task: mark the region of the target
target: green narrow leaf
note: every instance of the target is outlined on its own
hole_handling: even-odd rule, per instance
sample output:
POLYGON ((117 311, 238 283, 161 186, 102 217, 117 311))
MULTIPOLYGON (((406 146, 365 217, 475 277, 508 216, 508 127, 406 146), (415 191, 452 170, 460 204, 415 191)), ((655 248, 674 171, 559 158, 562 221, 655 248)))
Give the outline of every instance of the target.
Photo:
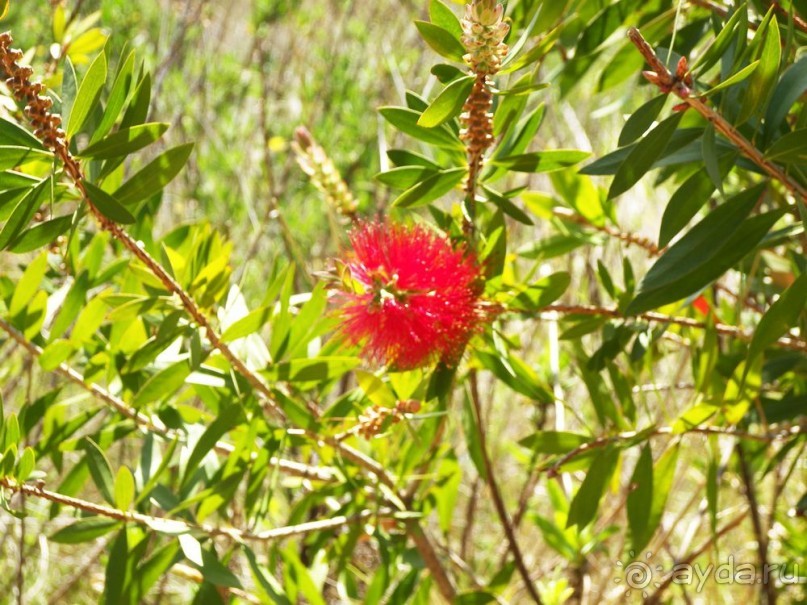
POLYGON ((463 33, 461 25, 459 20, 451 9, 440 0, 430 0, 429 5, 429 17, 432 23, 444 29, 450 33, 459 41, 463 33))
POLYGON ((662 217, 659 236, 659 246, 663 248, 682 230, 704 205, 715 190, 715 185, 705 169, 701 169, 690 176, 674 193, 666 207, 662 217))
POLYGON ((608 193, 608 199, 612 199, 633 187, 645 173, 649 171, 653 165, 662 155, 683 116, 683 112, 678 112, 663 121, 641 139, 630 151, 617 170, 608 193))
POLYGON ((147 119, 151 95, 151 86, 152 82, 150 73, 146 73, 138 83, 125 112, 119 128, 126 128, 142 123, 147 119))
POLYGON ((557 272, 528 285, 518 286, 517 291, 507 303, 509 309, 535 312, 552 303, 564 294, 571 282, 571 275, 567 272, 557 272))
POLYGON ((450 83, 434 100, 421 115, 417 122, 418 127, 432 128, 440 125, 455 117, 461 113, 463 106, 471 91, 475 80, 475 76, 465 76, 450 83))
POLYGON ((418 183, 404 192, 392 202, 392 207, 411 208, 426 205, 448 193, 463 181, 467 173, 467 169, 463 167, 444 170, 437 173, 418 183))
MULTIPOLYGON (((629 304, 626 313, 632 315, 680 300, 696 292, 718 278, 748 254, 754 250, 777 220, 782 217, 786 208, 749 218, 726 239, 721 238, 715 246, 707 252, 709 258, 696 258, 692 253, 687 253, 682 263, 681 270, 671 271, 676 275, 676 279, 655 288, 640 286, 640 290, 635 299, 629 304)), ((661 260, 651 270, 656 277, 663 271, 655 268, 661 260)), ((667 254, 684 241, 683 237, 667 254)), ((683 248, 678 253, 684 252, 683 248)))
POLYGON ((458 39, 449 31, 439 26, 429 22, 416 20, 415 25, 423 38, 430 47, 442 56, 461 63, 465 53, 465 49, 458 39))
POLYGON ((534 223, 527 213, 526 213, 510 199, 511 192, 507 195, 503 195, 488 187, 483 185, 482 188, 488 200, 494 204, 501 211, 520 223, 527 225, 533 225, 534 223))
POLYGON ((378 110, 384 119, 402 132, 424 142, 446 148, 459 150, 464 149, 463 145, 456 135, 449 129, 444 126, 432 128, 425 128, 417 124, 421 114, 415 110, 407 108, 387 106, 389 107, 382 107, 378 110))
POLYGON ((0 232, 0 250, 7 248, 13 240, 29 223, 46 196, 49 192, 50 179, 44 179, 35 187, 31 188, 25 196, 20 199, 0 232))
POLYGON ((275 605, 292 605, 287 597, 283 588, 271 573, 267 573, 266 566, 259 563, 255 554, 248 546, 242 546, 243 550, 253 576, 256 581, 256 587, 262 591, 267 600, 275 605))
POLYGON ((28 266, 16 286, 9 305, 9 315, 14 316, 22 311, 35 295, 44 277, 48 267, 47 260, 48 256, 47 252, 43 252, 32 262, 28 266))
POLYGON ((262 328, 272 315, 273 311, 273 306, 265 306, 254 310, 247 315, 239 319, 226 328, 221 337, 222 342, 230 342, 257 332, 262 328))
POLYGON ((773 90, 773 86, 778 74, 782 50, 778 22, 774 14, 775 12, 772 7, 765 19, 765 24, 758 29, 754 42, 756 42, 756 36, 764 35, 759 54, 760 65, 749 80, 749 84, 743 96, 742 105, 738 120, 739 125, 752 116, 762 111, 773 90))
POLYGON ((774 89, 765 117, 764 128, 763 147, 767 147, 777 134, 794 103, 799 99, 807 88, 807 54, 793 64, 785 71, 774 89))
POLYGON ((588 151, 557 149, 516 155, 499 158, 491 162, 492 165, 499 166, 515 172, 538 173, 545 173, 563 169, 577 164, 591 155, 588 151))
POLYGON ((749 350, 746 368, 750 367, 755 358, 789 331, 791 327, 798 324, 798 319, 807 304, 807 272, 798 277, 780 296, 763 315, 754 334, 749 350))
POLYGON ((120 522, 115 520, 102 517, 87 517, 79 520, 67 526, 60 529, 47 538, 55 543, 64 544, 76 544, 91 541, 103 536, 119 526, 120 522))
POLYGON ((713 455, 709 459, 709 464, 707 474, 706 490, 707 500, 707 504, 710 520, 710 525, 713 535, 717 530, 718 511, 719 499, 719 459, 713 455))
POLYGON ((202 564, 197 566, 202 575, 206 581, 216 586, 220 586, 232 588, 243 588, 240 580, 224 565, 219 560, 214 553, 204 549, 201 554, 202 558, 202 564))
POLYGON ((114 197, 123 205, 130 205, 146 199, 162 190, 180 171, 188 160, 194 145, 193 143, 187 143, 167 150, 129 179, 114 193, 114 197))
POLYGON ((716 130, 713 124, 709 123, 704 131, 702 141, 702 154, 705 167, 708 175, 718 191, 723 195, 724 194, 722 173, 720 169, 720 165, 717 144, 716 130))
POLYGON ((0 140, 5 145, 9 145, 16 146, 44 151, 44 147, 40 141, 30 132, 21 126, 4 118, 0 118, 0 140))
POLYGON ((61 95, 62 105, 61 113, 62 119, 62 123, 65 124, 69 122, 72 111, 76 98, 78 87, 78 81, 74 66, 68 55, 64 59, 61 95))
POLYGON ((35 467, 35 455, 33 449, 30 447, 25 447, 22 454, 19 459, 15 475, 16 480, 21 483, 26 481, 35 467))
POLYGON ((82 182, 89 198, 90 202, 105 216, 115 222, 122 224, 133 224, 136 220, 132 214, 125 208, 115 196, 111 195, 100 188, 85 180, 82 182))
POLYGON ((129 468, 121 465, 116 476, 114 486, 114 499, 116 507, 120 510, 127 511, 134 501, 135 495, 135 485, 134 478, 129 468))
POLYGON ((400 189, 407 189, 435 174, 437 170, 420 166, 401 166, 375 175, 374 179, 390 187, 400 189))
POLYGON ((747 19, 747 10, 746 3, 742 3, 734 9, 733 13, 723 26, 713 42, 691 67, 692 72, 704 73, 721 58, 728 47, 737 34, 737 32, 745 36, 745 28, 738 26, 742 18, 747 19))
POLYGON ((150 590, 158 581, 177 562, 180 546, 175 542, 171 542, 156 550, 154 554, 138 567, 133 578, 133 582, 135 585, 135 594, 132 602, 137 603, 142 603, 147 601, 146 596, 150 590))
POLYGON ((123 597, 125 585, 129 579, 129 574, 130 570, 128 558, 129 552, 129 548, 126 529, 125 527, 120 530, 110 549, 105 573, 103 601, 106 605, 119 604, 125 602, 123 597))
POLYGON ((52 342, 45 347, 38 359, 40 365, 44 370, 49 371, 53 370, 68 359, 75 349, 70 341, 60 339, 52 342))
POLYGON ((485 481, 487 477, 487 473, 484 461, 484 454, 480 440, 477 425, 482 420, 477 417, 472 403, 470 393, 466 391, 464 399, 463 413, 461 419, 461 423, 467 446, 469 455, 480 477, 485 481))
POLYGON ((89 342, 98 328, 103 324, 107 310, 107 304, 101 296, 96 296, 82 307, 71 334, 71 341, 77 345, 89 342))
POLYGON ((388 384, 384 382, 377 376, 369 372, 360 370, 356 370, 354 374, 357 380, 358 385, 370 401, 377 405, 389 408, 395 407, 397 399, 394 393, 388 384))
POLYGON ((218 441, 227 433, 243 421, 243 415, 240 411, 240 406, 234 406, 225 409, 218 416, 205 430, 196 443, 186 463, 182 483, 185 486, 189 485, 190 481, 197 470, 199 465, 205 457, 215 446, 218 441))
POLYGON ((63 336, 66 331, 78 315, 84 305, 87 292, 89 288, 89 273, 85 270, 80 273, 70 288, 62 303, 61 308, 55 318, 51 326, 51 339, 63 336))
POLYGON ((802 163, 807 162, 807 128, 802 128, 786 134, 777 140, 766 150, 765 155, 767 159, 787 164, 794 163, 802 163))
POLYGON ((66 132, 68 138, 72 138, 81 129, 92 110, 98 101, 107 76, 107 62, 105 53, 101 52, 91 64, 78 89, 75 101, 72 107, 67 125, 66 132))
POLYGON ((104 453, 98 445, 90 437, 85 437, 81 442, 82 449, 84 449, 89 470, 93 480, 104 498, 107 502, 114 505, 115 501, 115 491, 114 487, 115 483, 111 467, 104 453))
POLYGON ((627 120, 620 134, 618 142, 618 148, 632 143, 638 139, 649 129, 657 118, 664 106, 667 99, 668 95, 663 94, 655 97, 638 108, 627 120))
POLYGON ((751 63, 736 73, 724 80, 714 87, 701 94, 701 97, 706 97, 725 89, 735 85, 749 77, 757 68, 760 62, 758 60, 751 63))
POLYGON ((116 76, 105 107, 103 116, 100 123, 93 133, 90 141, 91 145, 97 142, 108 134, 118 117, 125 103, 127 97, 134 81, 135 51, 131 51, 121 65, 116 76))
POLYGON ((587 526, 594 518, 607 485, 616 468, 620 453, 618 449, 611 447, 606 447, 599 455, 594 458, 581 486, 575 495, 570 505, 566 528, 576 525, 580 531, 587 526))
POLYGON ((168 123, 148 123, 122 129, 90 145, 78 154, 81 157, 89 157, 97 159, 108 159, 128 155, 145 147, 158 140, 168 128, 168 123))
POLYGON ((191 373, 191 369, 186 359, 176 363, 158 372, 148 379, 135 396, 131 404, 137 408, 149 403, 165 398, 171 395, 183 385, 186 379, 191 373))
POLYGON ((590 437, 576 433, 557 431, 539 431, 527 437, 520 440, 519 445, 541 454, 565 454, 591 441, 590 437))
POLYGON ((50 162, 54 155, 50 152, 27 147, 12 145, 0 145, 0 170, 7 170, 27 165, 36 162, 50 162))
POLYGON ((337 378, 359 365, 361 360, 354 357, 317 357, 309 359, 302 358, 275 364, 264 372, 272 379, 294 382, 318 382, 337 378))
POLYGON ((707 263, 716 257, 725 244, 736 232, 744 220, 755 206, 767 185, 762 183, 733 197, 712 211, 666 252, 653 266, 642 281, 640 288, 640 292, 661 288, 680 279, 703 263, 707 263))
POLYGON ((59 217, 43 222, 19 234, 9 246, 9 250, 14 253, 20 254, 36 250, 52 243, 69 229, 73 218, 71 214, 59 217))
POLYGON ((657 461, 653 470, 653 488, 652 501, 649 510, 649 518, 646 527, 646 535, 648 542, 659 526, 674 480, 680 446, 676 443, 662 454, 657 461))
POLYGON ((651 448, 646 444, 642 449, 631 479, 627 501, 627 512, 633 548, 634 552, 640 552, 648 542, 649 538, 647 534, 649 518, 648 512, 651 508, 654 490, 653 477, 653 462, 651 448))

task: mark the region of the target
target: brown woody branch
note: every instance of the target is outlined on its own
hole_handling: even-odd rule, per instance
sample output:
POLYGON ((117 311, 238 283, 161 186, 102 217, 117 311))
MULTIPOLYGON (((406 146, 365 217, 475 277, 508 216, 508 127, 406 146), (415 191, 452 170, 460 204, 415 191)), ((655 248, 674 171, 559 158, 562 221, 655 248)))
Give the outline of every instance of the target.
MULTIPOLYGON (((807 420, 800 424, 792 425, 770 433, 751 433, 718 427, 701 426, 688 428, 682 435, 697 434, 722 436, 764 443, 770 443, 785 440, 807 434, 807 420)), ((593 450, 603 448, 609 445, 632 440, 641 435, 645 431, 631 431, 622 433, 600 437, 579 446, 563 455, 549 466, 542 469, 551 477, 557 476, 561 468, 572 460, 593 450)), ((671 436, 676 434, 674 427, 666 426, 653 430, 646 434, 647 439, 663 436, 671 436)))
MULTIPOLYGON (((576 305, 554 304, 543 307, 539 313, 555 312, 565 315, 583 315, 607 317, 617 319, 629 319, 633 318, 656 323, 664 323, 688 328, 701 329, 713 329, 720 334, 737 338, 748 342, 753 338, 753 334, 735 326, 721 323, 709 324, 705 322, 678 316, 671 316, 655 312, 648 312, 633 316, 626 316, 616 309, 587 305, 576 305)), ((796 337, 782 337, 774 345, 784 349, 807 352, 807 342, 796 337)))
MULTIPOLYGON (((743 154, 772 178, 780 182, 793 197, 807 203, 807 190, 797 181, 793 179, 779 166, 769 160, 727 120, 696 96, 684 80, 673 75, 659 58, 637 28, 631 27, 628 31, 628 37, 638 50, 653 71, 643 73, 647 79, 665 93, 673 93, 688 105, 699 113, 740 150, 743 154)), ((796 207, 790 205, 789 209, 793 214, 798 214, 796 207)))
POLYGON ((377 511, 366 510, 351 516, 340 516, 257 532, 247 530, 189 523, 184 521, 155 517, 132 511, 125 511, 47 490, 40 486, 26 483, 19 483, 8 477, 2 477, 0 481, 0 486, 14 492, 42 499, 89 513, 122 522, 129 522, 147 526, 158 531, 163 527, 170 528, 171 533, 182 532, 198 532, 211 537, 227 537, 237 541, 269 542, 320 531, 332 530, 362 522, 372 518, 394 518, 394 512, 389 509, 377 511))
POLYGON ((488 449, 486 433, 483 424, 484 420, 478 388, 478 379, 476 371, 472 369, 469 377, 470 387, 470 396, 476 418, 474 423, 476 427, 485 473, 485 479, 491 494, 497 515, 504 530, 508 545, 518 571, 532 600, 539 605, 543 603, 531 578, 516 537, 513 525, 505 506, 501 491, 495 478, 494 469, 488 449))

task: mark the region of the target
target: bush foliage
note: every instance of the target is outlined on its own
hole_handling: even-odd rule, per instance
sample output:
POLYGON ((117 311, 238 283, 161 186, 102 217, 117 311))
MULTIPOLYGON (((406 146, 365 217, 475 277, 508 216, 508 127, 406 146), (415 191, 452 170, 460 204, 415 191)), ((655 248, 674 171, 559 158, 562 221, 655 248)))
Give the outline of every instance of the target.
POLYGON ((0 93, 0 505, 0 601, 23 603, 547 603, 728 601, 804 602, 807 577, 807 338, 807 102, 807 1, 509 0, 394 2, 257 0, 230 3, 118 1, 28 3, 5 0, 0 67, 6 85, 0 93), (673 565, 720 565, 729 556, 745 568, 725 582, 685 580, 673 565))

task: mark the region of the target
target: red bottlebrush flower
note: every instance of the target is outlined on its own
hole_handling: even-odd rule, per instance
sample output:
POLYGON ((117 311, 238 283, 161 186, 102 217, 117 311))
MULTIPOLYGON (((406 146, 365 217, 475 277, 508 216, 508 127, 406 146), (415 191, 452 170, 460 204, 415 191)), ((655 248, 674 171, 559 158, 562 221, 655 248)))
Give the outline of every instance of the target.
POLYGON ((486 318, 480 303, 482 274, 474 256, 461 248, 455 248, 447 239, 420 225, 408 226, 391 223, 368 222, 360 224, 350 235, 353 252, 345 263, 349 273, 346 280, 349 284, 338 298, 340 302, 341 331, 348 341, 362 346, 364 358, 402 370, 414 369, 440 359, 448 363, 455 363, 472 335, 480 329, 486 318))

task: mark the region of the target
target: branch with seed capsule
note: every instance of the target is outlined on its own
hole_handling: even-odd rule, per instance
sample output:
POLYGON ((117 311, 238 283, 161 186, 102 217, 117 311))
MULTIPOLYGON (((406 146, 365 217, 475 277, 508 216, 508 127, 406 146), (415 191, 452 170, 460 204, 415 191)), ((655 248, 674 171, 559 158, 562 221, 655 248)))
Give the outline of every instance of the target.
MULTIPOLYGON (((802 203, 807 203, 807 189, 789 175, 780 167, 769 160, 729 122, 697 96, 693 95, 693 83, 686 58, 682 56, 678 63, 675 75, 670 72, 637 28, 631 27, 626 34, 652 69, 643 73, 644 77, 665 94, 673 93, 683 101, 682 106, 694 109, 713 125, 715 129, 736 145, 739 151, 770 176, 781 183, 793 197, 802 203)), ((794 206, 787 207, 791 213, 798 215, 798 209, 794 206)))
POLYGON ((509 50, 503 41, 510 29, 509 25, 503 21, 503 6, 496 0, 475 0, 466 6, 465 16, 461 21, 463 33, 461 40, 467 52, 464 59, 475 79, 472 89, 464 105, 460 120, 463 128, 460 137, 465 144, 469 171, 466 183, 463 227, 466 236, 470 241, 474 228, 477 181, 482 167, 484 153, 493 144, 493 127, 491 110, 493 97, 489 78, 498 72, 509 50))

